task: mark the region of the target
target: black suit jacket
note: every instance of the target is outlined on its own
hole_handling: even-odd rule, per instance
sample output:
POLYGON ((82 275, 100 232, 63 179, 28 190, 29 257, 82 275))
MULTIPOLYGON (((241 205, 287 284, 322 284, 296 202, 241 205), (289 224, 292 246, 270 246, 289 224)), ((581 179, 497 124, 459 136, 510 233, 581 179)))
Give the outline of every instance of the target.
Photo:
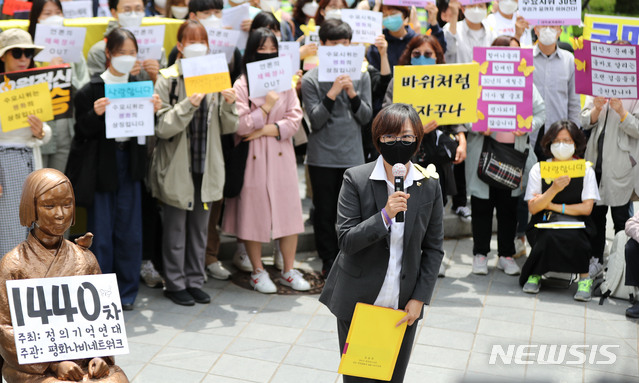
MULTIPOLYGON (((338 234, 340 251, 328 277, 320 299, 338 319, 350 321, 357 302, 373 304, 378 296, 388 268, 390 233, 386 228, 380 212, 386 204, 388 197, 386 182, 369 179, 376 162, 366 164, 348 169, 345 173, 338 204, 338 234)), ((416 299, 429 305, 443 256, 443 208, 441 191, 438 180, 432 177, 414 181, 407 191, 410 195, 405 220, 399 302, 399 308, 403 309, 410 299, 416 299)))

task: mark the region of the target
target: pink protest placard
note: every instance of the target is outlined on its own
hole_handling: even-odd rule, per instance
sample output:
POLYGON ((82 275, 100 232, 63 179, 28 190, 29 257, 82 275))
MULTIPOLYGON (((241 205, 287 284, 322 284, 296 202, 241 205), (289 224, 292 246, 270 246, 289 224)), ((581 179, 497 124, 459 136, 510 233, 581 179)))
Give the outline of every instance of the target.
POLYGON ((581 0, 519 0, 519 15, 525 18, 530 25, 581 25, 581 0))
POLYGON ((582 94, 609 98, 632 99, 638 99, 639 58, 637 46, 627 45, 598 43, 593 41, 580 39, 575 41, 575 76, 576 92, 582 94))
POLYGON ((489 129, 495 131, 513 131, 517 130, 528 131, 532 130, 533 61, 532 49, 501 47, 474 47, 474 60, 480 64, 479 82, 480 86, 480 93, 477 106, 478 121, 472 125, 472 131, 485 131, 489 129))
POLYGON ((385 0, 383 5, 388 5, 405 6, 407 7, 414 6, 418 8, 423 8, 429 3, 433 3, 436 1, 434 0, 385 0))

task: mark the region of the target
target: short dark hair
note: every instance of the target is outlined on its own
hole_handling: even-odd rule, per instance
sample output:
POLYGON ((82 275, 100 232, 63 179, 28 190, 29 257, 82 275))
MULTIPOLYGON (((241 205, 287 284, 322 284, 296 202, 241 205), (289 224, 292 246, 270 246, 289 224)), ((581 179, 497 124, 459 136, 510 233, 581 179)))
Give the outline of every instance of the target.
POLYGON ((322 45, 327 41, 346 39, 350 41, 353 33, 351 28, 349 24, 341 20, 335 19, 324 20, 320 27, 319 36, 322 45))
POLYGON ((249 33, 254 30, 263 27, 276 31, 281 31, 280 23, 272 12, 263 11, 256 15, 251 24, 250 28, 249 33))
POLYGON ((211 10, 223 10, 223 0, 190 0, 188 4, 188 9, 189 13, 193 13, 206 11, 211 10))
POLYGON ((60 0, 33 0, 31 10, 29 16, 29 23, 28 32, 34 40, 35 36, 36 25, 41 14, 44 6, 48 2, 52 2, 62 11, 63 9, 60 0))
MULTIPOLYGON (((121 28, 114 28, 106 37, 106 49, 111 55, 122 47, 122 46, 127 39, 131 39, 135 46, 136 52, 140 51, 139 50, 136 38, 131 31, 121 28)), ((107 67, 109 64, 109 60, 107 60, 107 67)))
MULTIPOLYGON (((117 5, 118 5, 120 0, 108 0, 109 10, 116 9, 117 9, 117 5)), ((143 6, 146 6, 146 0, 142 0, 143 6)))
POLYGON ((380 139, 383 135, 390 134, 398 135, 402 130, 404 125, 407 120, 411 123, 415 134, 417 138, 417 148, 419 148, 424 134, 422 122, 414 108, 410 105, 402 103, 395 103, 387 106, 380 111, 373 121, 372 126, 372 137, 373 143, 378 152, 381 152, 379 145, 380 139))
POLYGON ((540 144, 544 154, 552 158, 553 156, 550 147, 553 142, 561 130, 567 130, 574 142, 575 146, 575 150, 574 154, 579 157, 583 157, 586 148, 587 142, 585 135, 574 122, 564 119, 553 123, 543 136, 540 144))
POLYGON ((399 11, 402 13, 404 19, 410 17, 410 8, 405 6, 389 5, 384 5, 383 3, 382 8, 384 8, 391 9, 399 11))
POLYGON ((493 42, 491 46, 499 46, 510 47, 511 42, 515 41, 519 47, 520 45, 520 41, 516 38, 512 36, 505 35, 501 35, 496 38, 493 42))

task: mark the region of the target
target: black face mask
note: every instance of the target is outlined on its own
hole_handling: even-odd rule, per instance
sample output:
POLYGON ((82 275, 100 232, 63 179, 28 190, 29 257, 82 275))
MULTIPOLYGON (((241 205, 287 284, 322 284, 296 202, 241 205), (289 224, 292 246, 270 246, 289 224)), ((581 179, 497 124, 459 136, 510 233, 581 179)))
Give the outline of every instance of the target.
POLYGON ((255 56, 256 61, 260 61, 268 59, 276 58, 278 57, 278 53, 276 52, 274 53, 256 53, 255 56))
POLYGON ((412 143, 409 145, 404 145, 403 143, 397 142, 392 144, 388 143, 380 143, 380 153, 385 161, 391 165, 398 163, 404 164, 408 163, 411 158, 415 153, 417 149, 417 142, 412 143))

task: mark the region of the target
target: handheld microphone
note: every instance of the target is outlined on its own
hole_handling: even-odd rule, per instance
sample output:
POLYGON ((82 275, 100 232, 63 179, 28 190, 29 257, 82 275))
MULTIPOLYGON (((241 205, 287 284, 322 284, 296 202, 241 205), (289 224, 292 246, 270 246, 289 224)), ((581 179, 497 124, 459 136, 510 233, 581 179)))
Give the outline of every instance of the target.
MULTIPOLYGON (((407 174, 407 170, 405 165, 400 163, 395 163, 392 168, 392 173, 394 177, 394 186, 395 192, 399 191, 404 192, 404 178, 407 174)), ((404 211, 398 212, 395 218, 397 222, 404 222, 404 211)))

